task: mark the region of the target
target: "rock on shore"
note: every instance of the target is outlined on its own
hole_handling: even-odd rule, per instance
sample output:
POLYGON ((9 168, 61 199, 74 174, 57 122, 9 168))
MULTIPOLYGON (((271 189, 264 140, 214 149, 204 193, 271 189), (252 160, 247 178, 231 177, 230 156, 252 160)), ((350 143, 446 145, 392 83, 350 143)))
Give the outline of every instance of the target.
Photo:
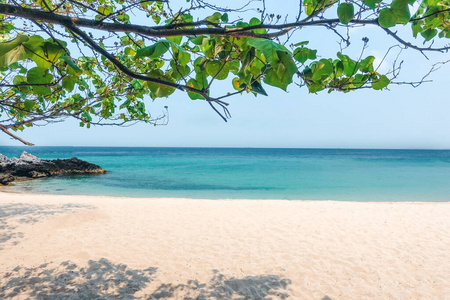
POLYGON ((14 181, 18 181, 23 180, 39 178, 61 175, 90 174, 101 174, 109 172, 99 166, 79 159, 75 157, 68 159, 44 160, 40 159, 37 157, 24 151, 19 158, 14 157, 10 159, 0 153, 0 185, 7 185, 14 181))

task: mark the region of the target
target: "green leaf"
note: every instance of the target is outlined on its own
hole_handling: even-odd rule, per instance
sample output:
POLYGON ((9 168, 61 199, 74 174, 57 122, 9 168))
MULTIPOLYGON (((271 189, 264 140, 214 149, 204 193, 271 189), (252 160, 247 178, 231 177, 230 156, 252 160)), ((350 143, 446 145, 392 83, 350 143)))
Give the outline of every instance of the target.
POLYGON ((32 55, 38 49, 44 45, 44 38, 40 37, 42 36, 35 35, 30 37, 29 37, 28 41, 25 42, 24 45, 28 55, 32 55))
POLYGON ((310 93, 315 93, 324 89, 323 84, 319 83, 315 83, 308 85, 308 89, 310 93))
POLYGON ((251 84, 251 91, 265 96, 269 96, 268 95, 260 83, 256 80, 252 79, 251 84))
POLYGON ((267 61, 271 64, 276 64, 279 59, 277 52, 285 52, 290 53, 288 49, 282 45, 281 45, 270 40, 259 38, 249 38, 248 40, 248 44, 256 49, 261 51, 264 55, 267 61))
POLYGON ((191 56, 190 54, 186 52, 180 52, 182 51, 178 52, 178 61, 182 66, 186 66, 189 62, 191 58, 191 56))
POLYGON ((98 8, 98 12, 103 15, 109 15, 113 12, 113 8, 110 6, 99 6, 98 8))
POLYGON ((30 100, 25 100, 24 103, 25 108, 29 111, 30 111, 34 108, 36 103, 34 101, 30 100))
POLYGON ((408 5, 408 0, 394 0, 391 4, 391 9, 397 18, 397 21, 401 23, 406 24, 408 23, 411 17, 408 5))
MULTIPOLYGON (((151 82, 146 82, 146 83, 149 88, 151 92, 151 96, 153 99, 158 98, 167 97, 173 93, 175 92, 175 88, 169 86, 151 82)), ((151 72, 148 75, 153 78, 157 78, 170 82, 175 82, 175 80, 173 77, 166 75, 160 70, 155 70, 151 72)))
POLYGON ((10 41, 0 43, 0 56, 2 56, 4 55, 15 48, 21 45, 25 42, 28 41, 29 37, 26 35, 19 35, 14 39, 10 41))
POLYGON ((373 72, 373 63, 375 59, 375 57, 373 56, 369 56, 362 60, 361 60, 358 66, 361 71, 365 73, 368 72, 373 72))
POLYGON ((292 46, 298 47, 299 46, 304 46, 309 44, 309 41, 303 41, 298 43, 297 43, 292 46))
POLYGON ((27 55, 23 43, 29 40, 29 37, 26 35, 20 35, 13 40, 6 42, 0 43, 0 68, 4 68, 15 62, 19 60, 23 60, 27 58, 27 55))
POLYGON ((294 59, 302 63, 303 64, 309 59, 316 59, 316 56, 317 50, 312 50, 308 48, 304 47, 300 48, 298 48, 294 50, 294 59))
POLYGON ((171 37, 167 37, 166 39, 171 42, 176 43, 174 44, 180 45, 183 37, 181 36, 169 36, 171 37))
MULTIPOLYGON (((188 86, 198 89, 202 89, 202 88, 198 82, 197 80, 191 78, 188 82, 188 86)), ((200 94, 193 92, 188 92, 188 96, 189 96, 191 100, 204 99, 200 94)))
POLYGON ((348 24, 354 17, 354 8, 353 4, 349 3, 341 3, 338 7, 337 11, 338 17, 341 23, 346 24, 348 24))
POLYGON ((82 117, 85 121, 90 122, 92 121, 92 118, 88 112, 83 112, 81 116, 82 116, 82 117))
POLYGON ((382 1, 380 0, 364 0, 364 4, 372 9, 375 9, 376 8, 376 4, 380 3, 382 1))
POLYGON ((30 69, 27 74, 27 82, 31 84, 47 84, 51 82, 54 76, 50 74, 44 69, 36 67, 35 67, 31 69, 30 69))
POLYGON ((130 99, 126 99, 120 106, 119 108, 122 109, 128 107, 130 105, 131 101, 130 99))
POLYGON ((357 87, 360 87, 364 85, 367 81, 369 77, 368 75, 358 74, 355 75, 355 79, 352 83, 357 87))
POLYGON ((344 69, 344 73, 347 77, 351 77, 352 76, 356 73, 357 69, 357 63, 348 56, 346 55, 341 54, 343 53, 338 52, 337 55, 342 62, 343 64, 344 69))
POLYGON ((311 66, 312 75, 312 79, 315 81, 321 81, 329 77, 333 74, 334 70, 334 68, 332 62, 329 62, 331 61, 326 59, 322 59, 317 62, 313 63, 311 66))
POLYGON ((34 47, 37 47, 31 51, 27 51, 28 57, 34 61, 38 67, 45 69, 49 68, 65 53, 65 49, 61 47, 64 46, 60 40, 61 46, 57 43, 48 40, 43 42, 37 35, 33 43, 34 47))
POLYGON ((63 88, 70 92, 73 91, 74 87, 78 80, 78 78, 74 76, 65 76, 62 80, 62 84, 63 88))
POLYGON ((220 19, 224 22, 226 22, 224 23, 228 22, 229 18, 228 20, 228 14, 226 13, 224 13, 221 17, 220 19))
POLYGON ((217 12, 216 12, 211 16, 209 16, 204 19, 213 23, 219 23, 219 19, 220 20, 222 16, 223 15, 217 12))
POLYGON ((4 68, 7 67, 11 64, 20 60, 23 60, 27 58, 27 55, 25 49, 23 45, 19 45, 8 52, 2 56, 0 56, 0 68, 4 68))
POLYGON ((46 84, 50 84, 53 78, 53 75, 48 73, 46 69, 41 68, 37 67, 33 67, 35 68, 30 69, 27 74, 27 82, 30 84, 42 84, 44 85, 42 86, 34 86, 32 87, 35 94, 42 95, 46 95, 51 93, 51 91, 50 87, 46 86, 44 86, 46 84))
POLYGON ((199 35, 201 36, 198 36, 194 38, 189 38, 191 42, 195 44, 196 45, 202 45, 203 43, 203 39, 207 38, 207 37, 203 35, 199 35))
POLYGON ((209 61, 206 65, 206 71, 208 75, 213 77, 216 76, 216 79, 220 80, 224 80, 228 77, 229 69, 229 65, 221 61, 209 61))
POLYGON ((378 79, 372 79, 372 88, 376 90, 380 90, 386 87, 390 82, 390 81, 385 75, 381 75, 378 79))
MULTIPOLYGON (((134 58, 136 59, 140 57, 144 57, 157 58, 161 56, 166 53, 169 49, 169 45, 170 45, 178 49, 179 51, 187 53, 188 52, 175 42, 171 40, 162 40, 150 46, 138 49, 134 58)), ((177 38, 173 40, 177 41, 179 39, 177 38)))
POLYGON ((430 28, 420 33, 423 37, 424 37, 425 41, 429 41, 430 40, 434 37, 435 37, 438 32, 436 29, 432 29, 430 28))
MULTIPOLYGON (((14 77, 13 81, 13 85, 27 84, 27 79, 26 77, 21 75, 18 75, 14 77)), ((31 92, 31 88, 28 86, 21 86, 17 88, 23 93, 28 94, 31 92)))
POLYGON ((391 9, 387 8, 383 8, 380 12, 378 20, 379 25, 385 28, 387 28, 392 27, 396 25, 398 20, 395 14, 391 9))
POLYGON ((148 47, 141 48, 136 51, 135 59, 142 57, 158 58, 159 57, 166 53, 169 49, 169 42, 167 41, 160 41, 148 47))
POLYGON ((25 83, 27 83, 27 79, 26 77, 21 75, 18 75, 14 77, 13 81, 13 85, 17 85, 25 83))
POLYGON ((339 77, 343 74, 344 70, 344 66, 342 62, 343 61, 337 60, 336 59, 333 63, 334 71, 334 78, 338 78, 339 77))
POLYGON ((413 36, 416 38, 418 34, 419 32, 420 34, 423 30, 422 26, 422 22, 413 22, 412 27, 413 32, 413 36))
POLYGON ((71 75, 78 76, 82 74, 82 70, 68 57, 67 56, 63 56, 62 55, 61 60, 62 58, 67 65, 66 72, 71 75))
POLYGON ((159 24, 161 20, 161 17, 158 15, 153 15, 152 17, 153 21, 157 24, 159 24))
POLYGON ((292 78, 294 74, 298 71, 296 66, 290 54, 289 54, 284 51, 278 51, 277 55, 279 58, 279 62, 272 65, 271 64, 272 68, 268 68, 265 73, 264 83, 286 90, 288 85, 292 82, 292 78), (283 72, 279 71, 283 69, 283 72))
MULTIPOLYGON (((249 25, 250 26, 256 26, 261 24, 261 21, 257 18, 254 17, 250 20, 249 25)), ((264 34, 266 33, 266 29, 257 29, 255 30, 254 31, 254 32, 260 34, 264 34)))

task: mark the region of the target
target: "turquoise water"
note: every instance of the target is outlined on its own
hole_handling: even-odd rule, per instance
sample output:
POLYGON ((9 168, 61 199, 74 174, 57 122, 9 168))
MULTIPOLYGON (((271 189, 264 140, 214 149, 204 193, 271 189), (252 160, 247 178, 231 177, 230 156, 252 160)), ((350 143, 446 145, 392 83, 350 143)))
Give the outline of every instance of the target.
POLYGON ((185 148, 120 148, 86 147, 0 147, 0 153, 9 156, 19 156, 23 149, 41 158, 48 159, 76 157, 100 165, 111 173, 95 176, 75 176, 50 178, 17 183, 11 190, 38 193, 98 195, 138 197, 173 197, 196 198, 298 199, 311 200, 391 201, 450 201, 450 150, 359 150, 321 149, 185 148))

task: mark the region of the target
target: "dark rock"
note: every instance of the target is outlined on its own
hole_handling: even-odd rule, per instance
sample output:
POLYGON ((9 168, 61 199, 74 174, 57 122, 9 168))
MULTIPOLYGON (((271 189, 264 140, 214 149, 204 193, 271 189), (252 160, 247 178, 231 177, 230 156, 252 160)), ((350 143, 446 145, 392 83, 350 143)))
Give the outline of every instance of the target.
POLYGON ((0 154, 0 185, 7 185, 14 181, 48 177, 52 176, 63 175, 92 174, 101 174, 109 172, 99 166, 79 159, 75 157, 68 159, 44 160, 38 158, 24 151, 18 159, 14 157, 10 159, 0 154))

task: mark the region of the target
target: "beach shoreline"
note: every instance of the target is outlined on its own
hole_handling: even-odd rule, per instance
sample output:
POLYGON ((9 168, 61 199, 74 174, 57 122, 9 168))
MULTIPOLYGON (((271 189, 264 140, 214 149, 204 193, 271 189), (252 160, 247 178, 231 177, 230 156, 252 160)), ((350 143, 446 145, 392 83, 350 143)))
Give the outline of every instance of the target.
POLYGON ((264 200, 227 199, 219 200, 168 198, 136 198, 93 196, 69 196, 14 193, 0 189, 0 299, 38 298, 44 295, 58 296, 69 295, 147 299, 184 299, 202 297, 206 299, 231 299, 238 297, 251 299, 450 299, 450 202, 379 202, 264 200))

